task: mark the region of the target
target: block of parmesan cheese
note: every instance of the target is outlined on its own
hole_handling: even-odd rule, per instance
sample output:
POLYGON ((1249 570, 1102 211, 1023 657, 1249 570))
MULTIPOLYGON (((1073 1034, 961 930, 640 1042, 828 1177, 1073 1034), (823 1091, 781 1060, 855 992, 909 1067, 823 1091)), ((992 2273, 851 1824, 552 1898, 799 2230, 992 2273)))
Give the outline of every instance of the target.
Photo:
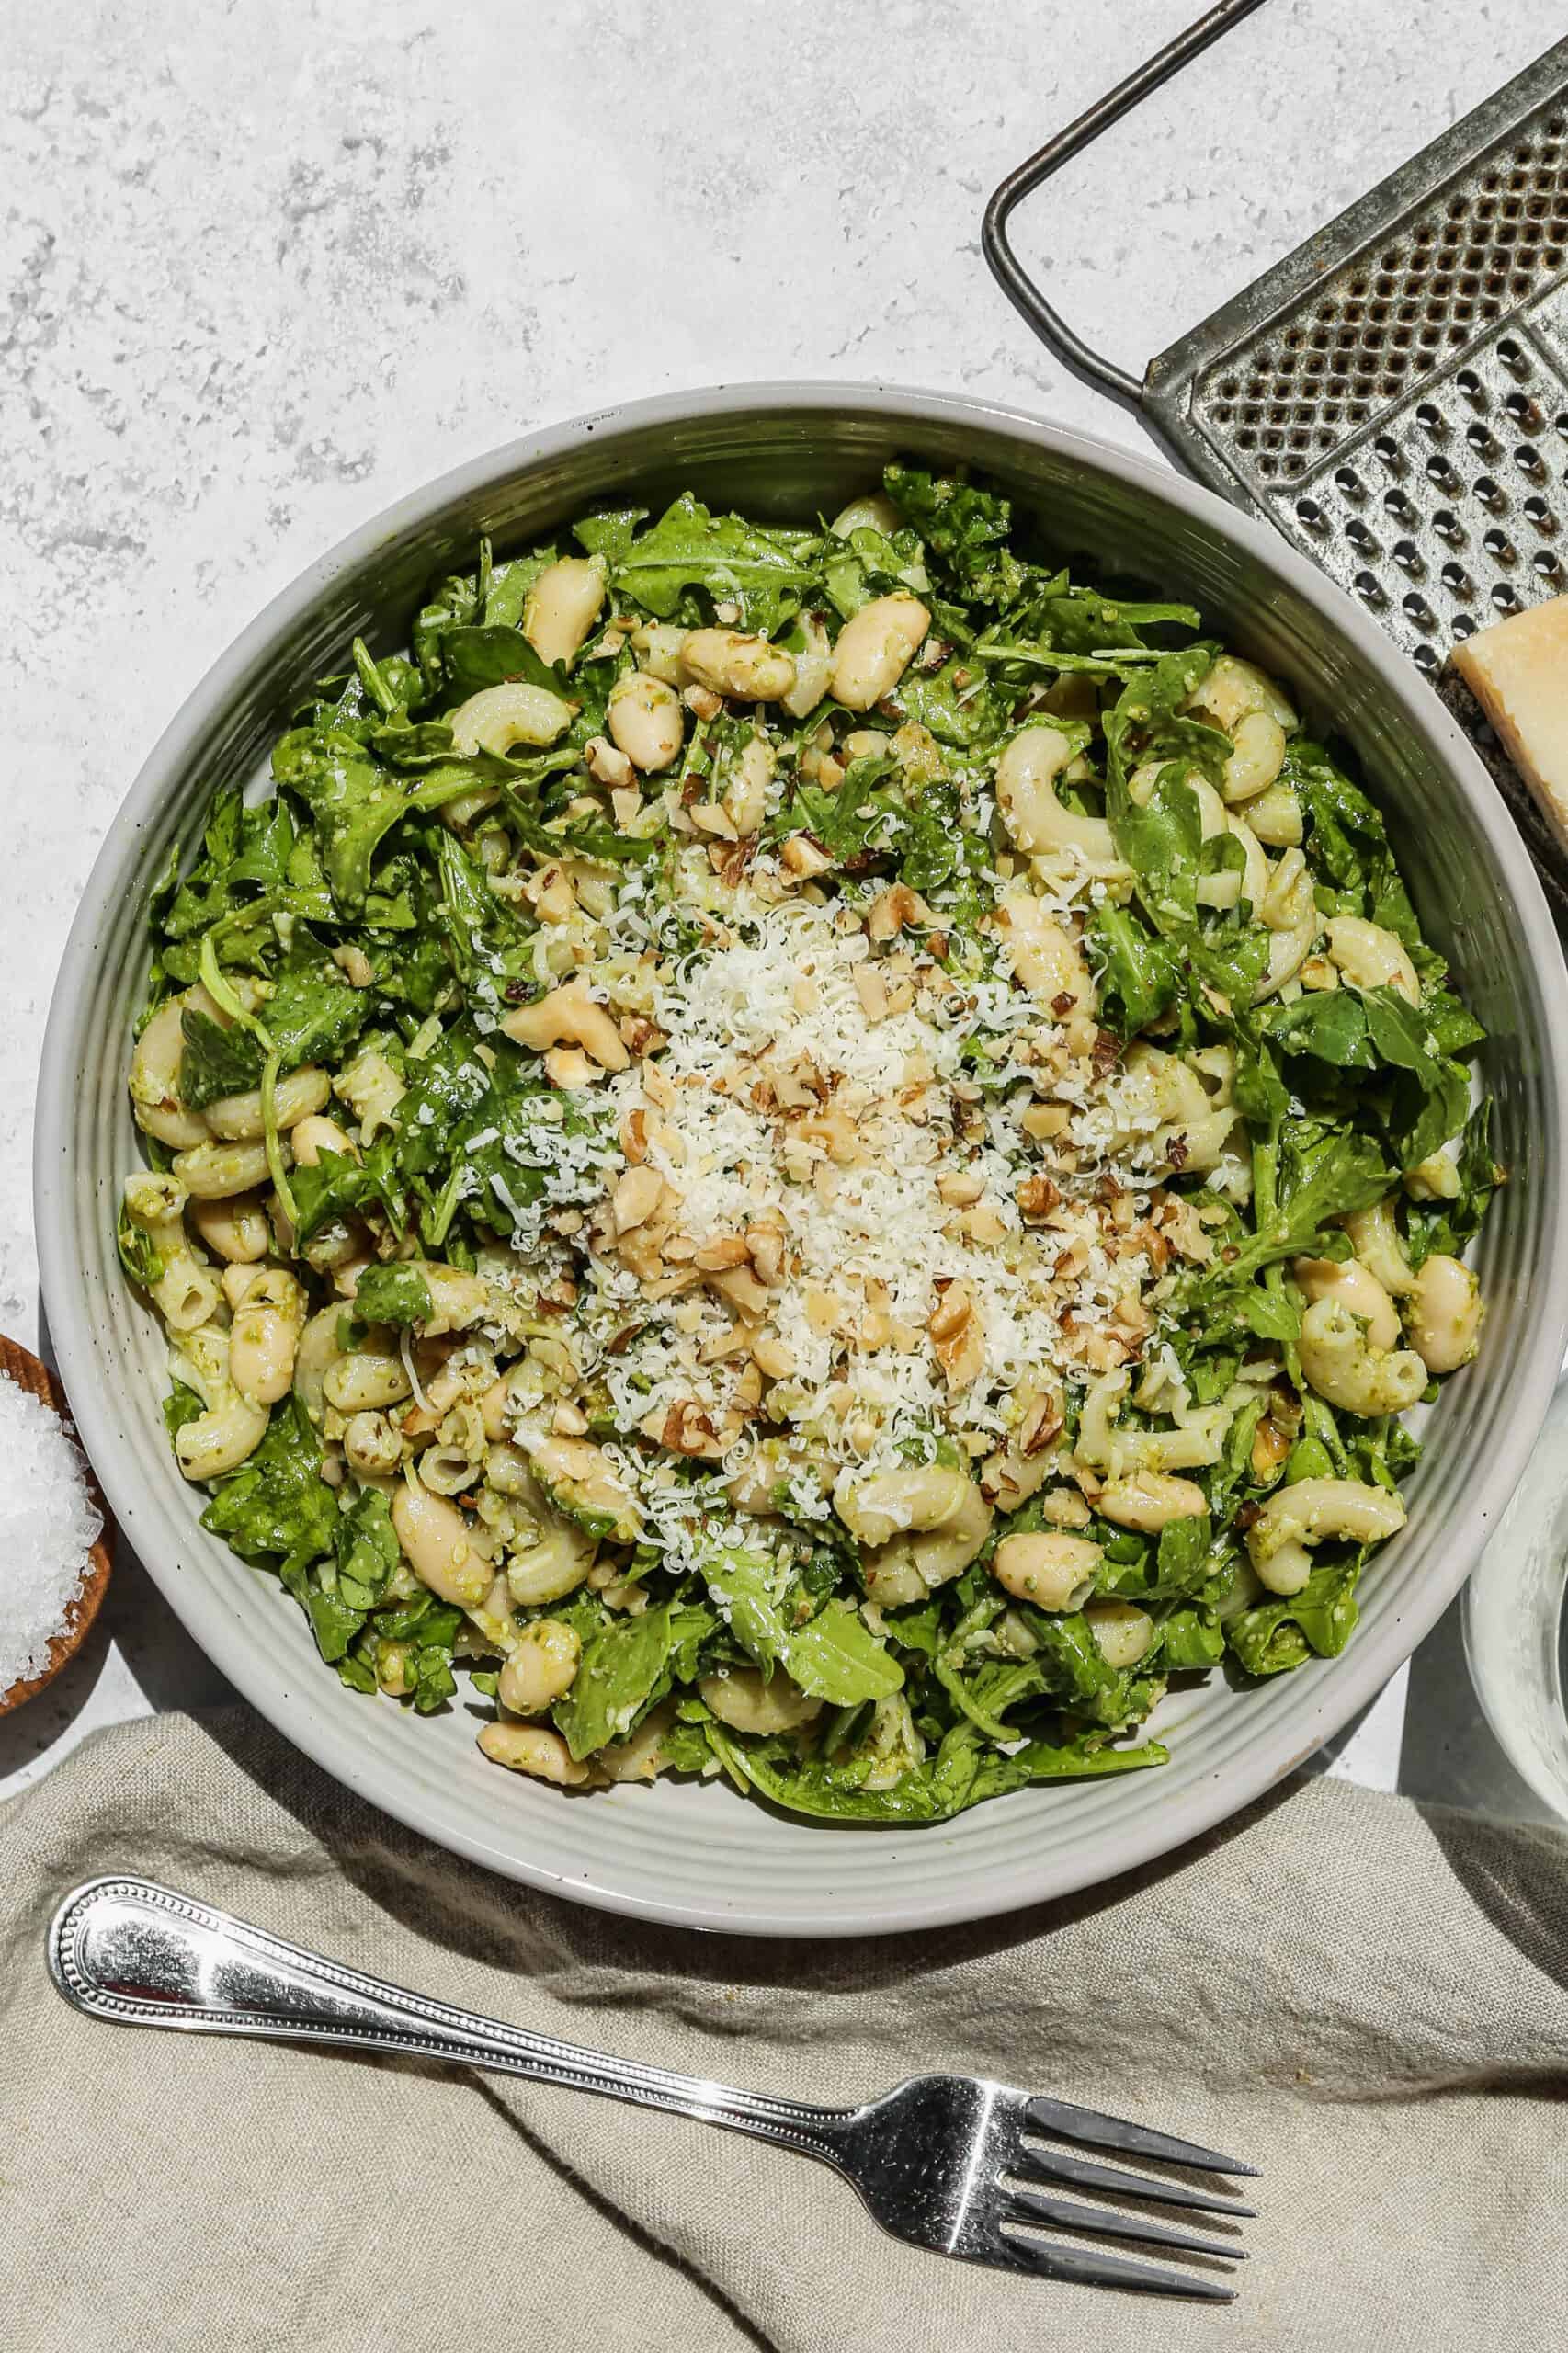
POLYGON ((1455 649, 1451 660, 1486 714, 1559 843, 1568 849, 1568 594, 1528 608, 1475 634, 1455 649))

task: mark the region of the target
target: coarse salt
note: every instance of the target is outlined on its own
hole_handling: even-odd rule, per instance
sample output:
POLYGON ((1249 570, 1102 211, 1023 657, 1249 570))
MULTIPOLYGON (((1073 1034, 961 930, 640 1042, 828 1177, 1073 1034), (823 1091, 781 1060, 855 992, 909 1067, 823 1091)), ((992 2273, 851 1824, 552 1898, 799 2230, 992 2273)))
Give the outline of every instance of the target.
POLYGON ((54 1411, 8 1378, 0 1374, 0 1695, 46 1671, 51 1640, 64 1631, 68 1610, 82 1590, 91 1548, 104 1523, 88 1493, 80 1455, 54 1411))

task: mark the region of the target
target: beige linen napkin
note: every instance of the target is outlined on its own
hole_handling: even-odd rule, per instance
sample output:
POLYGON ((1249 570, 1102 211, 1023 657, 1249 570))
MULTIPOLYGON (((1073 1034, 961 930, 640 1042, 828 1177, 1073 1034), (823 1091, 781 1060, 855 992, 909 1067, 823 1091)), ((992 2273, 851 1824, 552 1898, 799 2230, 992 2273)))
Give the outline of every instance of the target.
POLYGON ((199 1719, 168 1716, 99 1735, 0 1814, 5 1948, 0 1982, 0 2303, 8 2345, 46 2353, 410 2347, 779 2348, 779 2353, 1020 2353, 1042 2347, 1267 2348, 1267 2353, 1561 2349, 1568 2316, 1568 1842, 1316 1781, 1291 1785, 1171 1864, 1079 1900, 971 1929, 820 1948, 650 1930, 573 1908, 461 1865, 346 1795, 245 1711, 199 1719), (381 1975, 551 2032, 760 2088, 846 2101, 923 2068, 974 2069, 1138 2117, 1250 2157, 1266 2168, 1238 2304, 1198 2307, 1005 2278, 908 2250, 883 2236, 830 2174, 750 2142, 561 2090, 403 2063, 115 2029, 72 2014, 46 1982, 41 1941, 51 1909, 71 1883, 115 1866, 136 1868, 381 1975))

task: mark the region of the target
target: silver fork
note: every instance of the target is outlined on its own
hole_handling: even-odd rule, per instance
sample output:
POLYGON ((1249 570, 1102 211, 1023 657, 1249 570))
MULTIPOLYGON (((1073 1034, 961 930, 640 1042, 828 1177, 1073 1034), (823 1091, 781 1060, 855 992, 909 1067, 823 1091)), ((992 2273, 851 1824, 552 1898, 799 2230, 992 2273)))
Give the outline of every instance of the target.
POLYGON ((859 2108, 833 2109, 760 2095, 586 2050, 437 2002, 346 1967, 151 1881, 115 1875, 83 1883, 62 1903, 47 1935, 48 1967, 62 1995, 86 2015, 120 2023, 426 2057, 593 2092, 696 2118, 818 2159, 852 2183, 874 2219, 894 2237, 940 2254, 1048 2279, 1225 2301, 1235 2292, 1222 2277, 1139 2263, 1039 2234, 1042 2226, 1142 2243, 1189 2256, 1234 2261, 1245 2252, 1233 2238, 1202 2239, 1150 2215, 1061 2197, 1062 2186, 1241 2221, 1256 2210, 1176 2177, 1144 2177, 1045 2144, 1062 2141, 1219 2175, 1254 2174, 1256 2168, 1179 2139, 1067 2103, 967 2075, 918 2075, 859 2108))

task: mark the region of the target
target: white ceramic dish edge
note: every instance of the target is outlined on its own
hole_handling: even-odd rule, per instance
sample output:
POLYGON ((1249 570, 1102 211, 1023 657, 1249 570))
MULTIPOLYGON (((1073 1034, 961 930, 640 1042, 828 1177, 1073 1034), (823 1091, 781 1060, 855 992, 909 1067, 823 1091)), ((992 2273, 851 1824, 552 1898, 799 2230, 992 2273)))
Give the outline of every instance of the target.
MULTIPOLYGON (((1098 1859, 1026 1853, 989 1864, 976 1852, 979 1879, 932 1886, 919 1869, 870 1912, 856 1891, 852 1852, 867 1833, 821 1828, 824 1879, 851 1885, 776 1898, 763 1886, 666 1897, 524 1852, 475 1820, 473 1807, 426 1775, 424 1786, 388 1787, 363 1736, 362 1707, 314 1664, 315 1682, 293 1691, 252 1644, 217 1580, 204 1584, 178 1556, 193 1537, 194 1503, 172 1512, 180 1483, 166 1458, 155 1467, 118 1411, 80 1282, 80 1208, 72 1158, 74 1104, 96 1045, 89 1028, 92 971, 99 924, 126 887, 169 774, 217 727, 236 685, 332 581, 454 500, 627 426, 671 429, 734 409, 866 414, 917 447, 924 426, 1000 434, 1097 471, 1126 490, 1172 506, 1324 612, 1461 786, 1471 820, 1506 879, 1540 998, 1540 1032, 1568 1038, 1568 981, 1540 890, 1501 803, 1460 732, 1376 627, 1282 541, 1203 490, 1112 445, 1060 431, 1020 413, 945 395, 844 382, 714 388, 592 414, 469 461, 390 507, 323 556, 273 602, 210 670, 152 752, 106 837, 67 943, 45 1040, 35 1148, 35 1199, 40 1266, 52 1339, 79 1428, 121 1526, 201 1645, 242 1692, 323 1768, 361 1796, 475 1863, 604 1909, 693 1927, 802 1937, 898 1931, 991 1915, 1104 1880, 1182 1846, 1279 1780, 1372 1697, 1453 1597, 1522 1472, 1551 1394, 1564 1348, 1568 1222, 1560 1212, 1544 1247, 1545 1299, 1507 1367, 1514 1412, 1467 1492, 1443 1562, 1388 1624, 1367 1629, 1326 1674, 1309 1668, 1272 1689, 1240 1756, 1186 1788, 1159 1789, 1165 1777, 1079 1787, 1136 1789, 1145 1802, 1121 1810, 1098 1859)), ((1561 1170, 1562 1102, 1548 1088, 1549 1145, 1561 1170)), ((570 1846, 592 1847, 582 1808, 596 1800, 569 1802, 570 1846)), ((957 1825, 909 1834, 935 1860, 957 1825)), ((499 1788, 493 1820, 503 1819, 509 1781, 499 1788)))

